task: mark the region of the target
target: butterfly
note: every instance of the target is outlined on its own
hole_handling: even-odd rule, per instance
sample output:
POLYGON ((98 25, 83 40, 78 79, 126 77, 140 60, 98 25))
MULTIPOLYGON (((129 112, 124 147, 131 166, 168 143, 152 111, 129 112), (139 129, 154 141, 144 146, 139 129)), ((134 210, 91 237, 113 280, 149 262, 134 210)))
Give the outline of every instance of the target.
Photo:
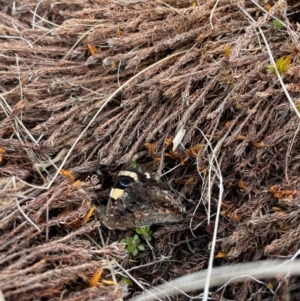
POLYGON ((151 177, 150 173, 145 171, 143 166, 128 166, 120 171, 111 190, 108 203, 103 217, 102 222, 107 228, 120 230, 133 229, 154 224, 176 223, 182 220, 184 216, 185 210, 185 205, 168 190, 164 189, 160 183, 151 177))

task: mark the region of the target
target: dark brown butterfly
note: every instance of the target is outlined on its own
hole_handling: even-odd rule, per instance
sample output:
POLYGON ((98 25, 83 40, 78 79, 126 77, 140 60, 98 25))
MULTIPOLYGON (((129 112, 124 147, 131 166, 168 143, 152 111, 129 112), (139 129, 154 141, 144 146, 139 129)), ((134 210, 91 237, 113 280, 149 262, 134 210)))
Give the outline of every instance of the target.
POLYGON ((134 167, 130 166, 120 171, 119 175, 118 175, 111 191, 107 207, 104 215, 102 218, 102 222, 107 228, 112 229, 124 230, 130 228, 132 229, 144 226, 148 226, 155 224, 175 223, 182 220, 185 212, 185 207, 178 198, 177 200, 170 191, 163 189, 159 183, 151 177, 149 173, 144 171, 142 167, 134 167))

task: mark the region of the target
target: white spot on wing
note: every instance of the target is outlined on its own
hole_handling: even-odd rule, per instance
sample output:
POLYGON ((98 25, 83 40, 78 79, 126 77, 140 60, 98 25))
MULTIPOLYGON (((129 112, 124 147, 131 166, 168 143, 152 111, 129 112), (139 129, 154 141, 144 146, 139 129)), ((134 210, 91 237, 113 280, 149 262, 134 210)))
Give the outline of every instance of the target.
POLYGON ((138 181, 138 176, 136 172, 132 171, 122 170, 121 172, 120 170, 119 176, 128 176, 132 178, 136 181, 138 181))

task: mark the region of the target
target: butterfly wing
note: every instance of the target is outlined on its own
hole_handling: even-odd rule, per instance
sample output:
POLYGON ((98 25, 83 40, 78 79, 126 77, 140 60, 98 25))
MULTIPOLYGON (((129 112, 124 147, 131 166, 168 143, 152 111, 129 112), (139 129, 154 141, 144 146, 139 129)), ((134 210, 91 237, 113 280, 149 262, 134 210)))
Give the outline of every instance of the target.
POLYGON ((134 182, 124 190, 117 200, 111 199, 108 206, 104 223, 108 228, 123 230, 127 228, 133 228, 145 226, 149 226, 155 224, 173 223, 183 219, 183 213, 185 212, 185 208, 179 200, 174 199, 170 192, 163 190, 156 186, 148 186, 147 184, 139 182, 134 182))

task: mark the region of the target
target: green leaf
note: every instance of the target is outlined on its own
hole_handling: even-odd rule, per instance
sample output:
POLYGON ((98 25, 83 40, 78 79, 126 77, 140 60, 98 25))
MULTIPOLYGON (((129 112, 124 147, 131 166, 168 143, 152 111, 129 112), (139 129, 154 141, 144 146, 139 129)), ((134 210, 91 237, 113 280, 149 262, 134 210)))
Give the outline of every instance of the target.
POLYGON ((148 241, 151 241, 152 239, 151 234, 152 236, 152 231, 150 230, 150 226, 146 226, 138 228, 137 227, 136 232, 140 235, 141 235, 142 238, 148 241))
POLYGON ((152 239, 152 232, 150 229, 147 234, 148 235, 145 235, 144 239, 148 241, 151 241, 152 239))
POLYGON ((144 234, 146 226, 144 227, 136 228, 136 232, 139 234, 144 234))
POLYGON ((120 282, 125 285, 130 286, 134 285, 133 284, 132 281, 128 278, 124 277, 122 277, 120 282))
POLYGON ((143 251, 145 250, 144 244, 143 246, 142 244, 138 246, 138 250, 143 251))
POLYGON ((278 20, 273 20, 272 22, 275 27, 279 30, 283 28, 284 27, 283 23, 278 20))
POLYGON ((135 234, 133 238, 133 240, 137 243, 141 242, 140 241, 138 234, 135 234))
POLYGON ((137 167, 139 164, 138 165, 137 161, 132 161, 130 164, 130 166, 135 167, 137 167))

